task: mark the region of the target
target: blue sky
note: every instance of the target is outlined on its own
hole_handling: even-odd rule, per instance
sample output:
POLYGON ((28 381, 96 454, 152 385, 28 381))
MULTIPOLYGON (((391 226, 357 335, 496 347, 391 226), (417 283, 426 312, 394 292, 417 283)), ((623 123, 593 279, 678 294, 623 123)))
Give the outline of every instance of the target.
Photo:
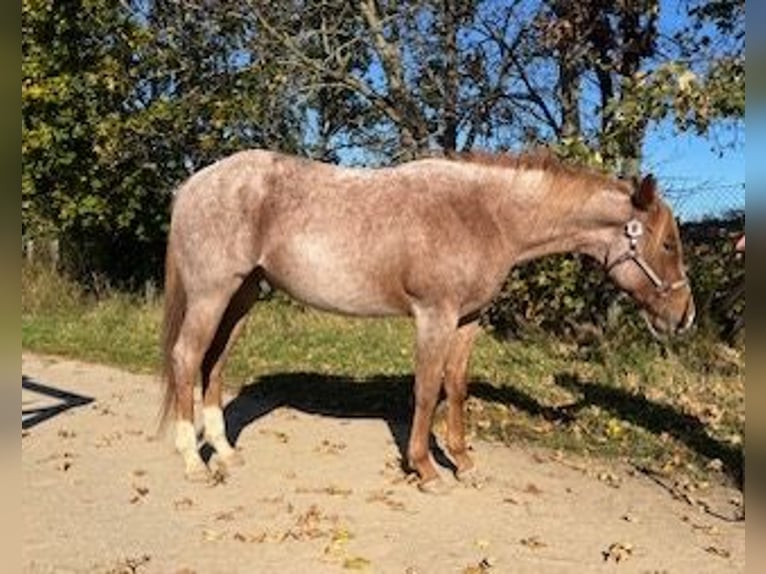
MULTIPOLYGON (((714 215, 730 209, 745 209, 745 121, 717 127, 709 134, 700 137, 692 131, 680 133, 675 130, 671 120, 652 126, 643 145, 643 169, 655 173, 678 214, 684 219, 697 219, 706 215, 714 215)), ((660 0, 660 31, 669 32, 684 26, 687 18, 683 3, 673 0, 660 0)), ((705 27, 712 37, 719 33, 711 27, 705 27)))
POLYGON ((722 136, 716 132, 705 136, 698 136, 692 132, 680 133, 673 129, 672 122, 664 122, 651 129, 645 140, 643 166, 644 171, 654 173, 665 191, 678 216, 686 220, 698 219, 707 215, 716 215, 731 209, 745 209, 745 146, 744 123, 732 127, 722 136), (719 151, 719 144, 724 144, 719 151))

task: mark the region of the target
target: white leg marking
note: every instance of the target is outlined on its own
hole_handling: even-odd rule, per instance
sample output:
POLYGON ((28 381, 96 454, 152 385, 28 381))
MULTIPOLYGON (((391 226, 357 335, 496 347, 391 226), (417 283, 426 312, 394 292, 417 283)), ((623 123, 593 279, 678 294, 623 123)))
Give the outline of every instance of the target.
POLYGON ((229 443, 226 434, 223 413, 220 407, 212 406, 203 407, 203 413, 204 433, 205 439, 215 450, 218 455, 222 458, 224 462, 237 464, 241 463, 238 454, 229 443))
POLYGON ((188 479, 195 480, 206 478, 208 470, 201 458, 199 454, 197 442, 196 431, 192 423, 183 419, 179 419, 176 423, 176 432, 175 447, 182 457, 185 465, 185 472, 188 479))

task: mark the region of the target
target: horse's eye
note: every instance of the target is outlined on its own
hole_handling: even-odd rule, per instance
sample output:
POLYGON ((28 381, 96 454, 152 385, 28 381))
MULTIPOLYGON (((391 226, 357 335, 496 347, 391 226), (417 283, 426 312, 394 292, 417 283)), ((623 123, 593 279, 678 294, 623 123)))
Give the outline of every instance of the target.
POLYGON ((675 250, 675 246, 674 242, 670 241, 664 241, 662 245, 663 248, 665 252, 669 253, 673 253, 675 250))

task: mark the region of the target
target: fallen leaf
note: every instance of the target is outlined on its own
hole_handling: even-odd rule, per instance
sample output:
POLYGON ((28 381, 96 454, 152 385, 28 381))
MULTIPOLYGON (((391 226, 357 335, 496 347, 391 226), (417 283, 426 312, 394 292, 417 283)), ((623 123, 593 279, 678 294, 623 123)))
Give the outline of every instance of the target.
POLYGON ((610 545, 607 550, 602 552, 603 559, 605 562, 611 560, 617 563, 625 560, 633 554, 633 546, 629 543, 615 542, 610 545))
POLYGON ((531 537, 524 538, 520 540, 521 544, 531 549, 537 549, 542 548, 547 546, 547 544, 541 540, 540 540, 538 536, 529 536, 531 537))
POLYGON ((340 452, 347 448, 347 444, 342 441, 333 442, 325 439, 314 449, 317 452, 325 454, 331 454, 335 455, 340 454, 340 452))
POLYGON ((135 504, 142 500, 149 492, 149 489, 146 487, 133 485, 133 489, 136 494, 128 501, 132 504, 135 504))
POLYGON ((345 569, 358 570, 362 570, 370 566, 371 562, 367 559, 360 556, 346 558, 343 562, 341 566, 345 569))
POLYGON ((185 497, 174 501, 174 506, 176 510, 183 510, 188 509, 192 507, 194 503, 193 503, 192 499, 188 498, 189 497, 185 497))
POLYGON ((483 574, 489 571, 495 563, 495 559, 491 557, 485 557, 476 564, 472 564, 467 566, 463 569, 461 574, 483 574))
POLYGON ((731 556, 731 552, 729 550, 711 545, 705 548, 705 552, 719 556, 723 558, 728 558, 731 556))
POLYGON ((700 531, 710 535, 715 535, 719 534, 719 530, 716 526, 712 525, 704 524, 698 524, 692 523, 691 525, 694 530, 700 531))
POLYGON ((372 492, 365 500, 369 503, 374 502, 380 502, 392 510, 399 511, 405 510, 405 504, 399 500, 393 499, 393 490, 380 490, 372 492))
POLYGON ((352 489, 333 485, 322 488, 316 488, 296 487, 295 492, 299 494, 305 494, 309 493, 316 494, 327 494, 333 496, 348 496, 352 494, 352 489))
POLYGON ((255 534, 236 532, 233 536, 234 539, 240 542, 247 543, 263 543, 267 538, 267 533, 264 531, 255 534))
POLYGON ((608 437, 613 439, 618 438, 623 434, 624 429, 622 421, 618 419, 614 418, 610 418, 607 422, 605 433, 608 437))
POLYGON ((621 480, 618 476, 613 473, 604 471, 598 474, 597 479, 605 483, 609 486, 615 488, 619 488, 621 484, 621 480))
POLYGON ((216 541, 222 539, 224 535, 222 532, 217 531, 210 529, 203 529, 202 536, 205 541, 216 541))
POLYGON ((524 490, 524 492, 535 495, 540 495, 543 491, 535 485, 532 483, 528 483, 524 490))
POLYGON ((332 531, 331 539, 323 551, 325 555, 338 559, 346 554, 346 546, 353 537, 353 534, 345 528, 340 528, 332 531))
POLYGON ((109 571, 109 574, 135 574, 139 568, 146 565, 151 561, 151 557, 145 554, 135 558, 131 557, 125 558, 118 567, 109 571))

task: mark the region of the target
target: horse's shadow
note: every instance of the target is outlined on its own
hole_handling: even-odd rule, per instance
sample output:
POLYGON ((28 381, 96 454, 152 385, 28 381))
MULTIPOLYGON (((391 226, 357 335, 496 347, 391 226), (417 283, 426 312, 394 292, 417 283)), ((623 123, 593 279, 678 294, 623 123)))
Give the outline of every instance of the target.
POLYGON ((39 382, 26 375, 22 374, 22 389, 45 397, 50 401, 56 401, 43 407, 30 406, 25 409, 22 401, 22 430, 28 430, 71 409, 87 405, 95 400, 91 397, 83 396, 79 394, 39 382))
MULTIPOLYGON (((409 424, 413 410, 412 395, 412 378, 407 376, 378 375, 363 379, 304 372, 267 375, 242 388, 236 397, 224 409, 228 439, 232 444, 236 444, 242 431, 251 423, 279 407, 287 406, 307 413, 339 418, 357 418, 380 419, 386 422, 401 456, 402 466, 407 471, 406 453, 409 436, 409 424)), ((455 467, 431 435, 430 440, 431 451, 439 464, 454 471, 455 467)))
POLYGON ((596 382, 581 380, 578 376, 568 373, 560 373, 555 378, 556 384, 580 394, 582 398, 566 408, 568 412, 594 405, 606 410, 618 417, 658 435, 664 432, 681 442, 698 454, 710 460, 719 459, 723 466, 723 470, 741 491, 744 486, 744 456, 743 447, 720 441, 708 434, 705 423, 696 416, 678 411, 670 405, 657 403, 643 396, 630 393, 625 390, 596 382))
MULTIPOLYGON (((363 379, 306 372, 267 375, 244 387, 224 409, 229 442, 236 444, 243 430, 251 423, 279 407, 288 406, 307 413, 340 418, 368 418, 385 420, 404 462, 413 407, 411 377, 402 375, 379 375, 363 379)), ((469 388, 470 395, 484 401, 510 406, 534 416, 567 424, 575 420, 580 410, 595 405, 656 435, 666 432, 705 458, 721 460, 725 472, 742 489, 744 456, 741 449, 719 441, 708 434, 704 423, 696 417, 679 412, 671 406, 657 403, 646 398, 599 382, 585 381, 570 373, 560 373, 553 378, 556 384, 575 392, 580 398, 572 404, 558 408, 547 406, 520 389, 510 386, 498 387, 484 381, 473 381, 469 388)), ((453 470, 454 466, 431 436, 431 447, 437 462, 453 470)))

